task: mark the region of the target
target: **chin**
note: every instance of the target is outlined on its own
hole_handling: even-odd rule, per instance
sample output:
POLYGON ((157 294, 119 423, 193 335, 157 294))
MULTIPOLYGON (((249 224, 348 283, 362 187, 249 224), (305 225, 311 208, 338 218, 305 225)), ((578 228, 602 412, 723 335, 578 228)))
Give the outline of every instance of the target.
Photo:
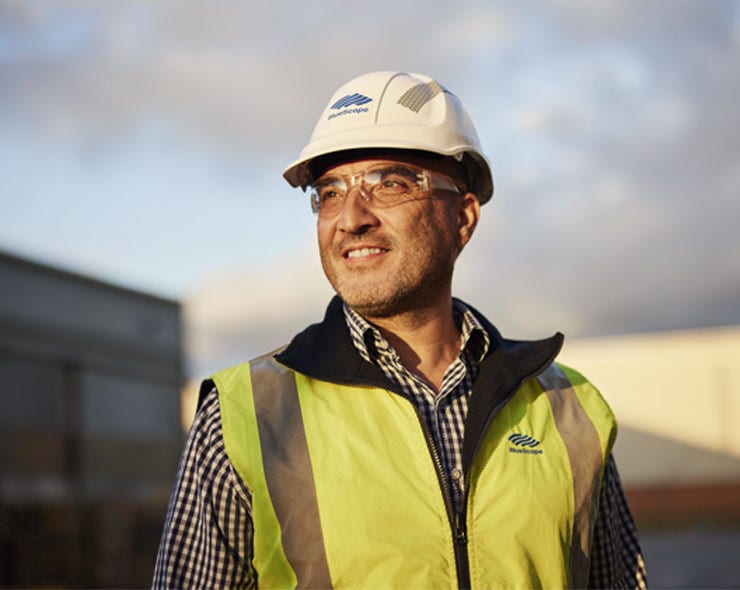
POLYGON ((344 288, 340 285, 334 285, 334 290, 347 305, 365 317, 384 317, 388 315, 392 315, 391 309, 393 306, 393 297, 378 293, 371 287, 344 288))
POLYGON ((334 290, 347 305, 364 317, 369 318, 386 318, 423 309, 437 302, 451 276, 443 275, 418 278, 400 277, 392 285, 390 280, 370 281, 366 280, 350 281, 337 280, 337 276, 329 277, 334 290))
POLYGON ((420 298, 416 296, 409 297, 407 294, 395 292, 386 294, 373 293, 366 290, 360 293, 354 292, 345 292, 337 291, 340 296, 350 307, 361 315, 366 318, 383 318, 392 317, 410 311, 418 309, 420 305, 420 298))

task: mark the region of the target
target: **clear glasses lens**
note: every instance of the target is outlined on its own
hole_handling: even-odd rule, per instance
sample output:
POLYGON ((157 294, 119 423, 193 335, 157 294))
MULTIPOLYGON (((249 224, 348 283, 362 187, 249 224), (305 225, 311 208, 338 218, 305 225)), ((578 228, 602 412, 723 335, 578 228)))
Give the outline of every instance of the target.
POLYGON ((327 175, 317 180, 311 188, 311 205, 314 213, 323 216, 331 217, 339 212, 350 189, 357 187, 361 195, 373 206, 379 208, 391 207, 416 198, 430 191, 429 179, 434 176, 436 188, 459 192, 451 180, 429 172, 423 169, 403 164, 390 164, 377 166, 350 176, 335 176, 327 175))

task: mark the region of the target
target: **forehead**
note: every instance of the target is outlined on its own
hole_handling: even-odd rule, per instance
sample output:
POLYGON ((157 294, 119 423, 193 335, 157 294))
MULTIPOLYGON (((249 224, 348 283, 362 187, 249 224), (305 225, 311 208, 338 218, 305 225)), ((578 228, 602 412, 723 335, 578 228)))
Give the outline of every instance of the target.
POLYGON ((334 175, 352 175, 379 164, 408 164, 456 178, 460 175, 460 164, 451 158, 445 157, 435 154, 419 152, 406 152, 399 150, 394 150, 384 153, 380 151, 369 154, 346 152, 342 154, 336 154, 320 163, 315 170, 315 179, 329 174, 334 175))
MULTIPOLYGON (((362 172, 371 168, 389 166, 410 164, 410 162, 396 159, 376 158, 367 158, 345 163, 333 165, 325 170, 321 177, 334 176, 350 176, 362 172)), ((423 168, 423 165, 413 164, 423 168)))

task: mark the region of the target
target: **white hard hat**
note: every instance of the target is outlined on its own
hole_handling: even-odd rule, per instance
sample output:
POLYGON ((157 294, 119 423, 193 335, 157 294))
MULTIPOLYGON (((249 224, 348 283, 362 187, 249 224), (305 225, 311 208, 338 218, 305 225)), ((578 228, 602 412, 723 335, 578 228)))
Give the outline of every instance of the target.
POLYGON ((422 74, 384 71, 369 73, 358 77, 345 84, 334 93, 320 117, 306 146, 301 150, 300 157, 285 169, 283 176, 292 186, 306 188, 313 180, 312 162, 318 157, 350 150, 379 148, 423 151, 452 157, 461 162, 468 170, 469 189, 476 194, 482 204, 487 202, 493 194, 493 181, 490 166, 482 150, 478 136, 471 120, 458 98, 433 79, 422 74))

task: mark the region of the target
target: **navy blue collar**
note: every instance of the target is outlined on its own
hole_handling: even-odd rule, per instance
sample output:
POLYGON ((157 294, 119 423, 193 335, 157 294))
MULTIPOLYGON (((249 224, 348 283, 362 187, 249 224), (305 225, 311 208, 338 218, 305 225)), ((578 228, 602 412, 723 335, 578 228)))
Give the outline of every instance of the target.
MULTIPOLYGON (((330 302, 322 322, 310 326, 296 336, 286 348, 275 357, 277 361, 293 370, 312 378, 335 383, 375 386, 396 391, 378 368, 361 358, 353 343, 345 321, 342 300, 335 296, 330 302)), ((499 382, 504 378, 514 384, 536 375, 547 367, 559 353, 563 340, 563 335, 558 333, 548 339, 535 341, 521 341, 505 339, 495 327, 479 312, 469 305, 465 304, 476 317, 486 331, 490 339, 490 345, 481 365, 481 370, 474 386, 474 394, 479 389, 489 390, 492 385, 489 381, 499 382)))

